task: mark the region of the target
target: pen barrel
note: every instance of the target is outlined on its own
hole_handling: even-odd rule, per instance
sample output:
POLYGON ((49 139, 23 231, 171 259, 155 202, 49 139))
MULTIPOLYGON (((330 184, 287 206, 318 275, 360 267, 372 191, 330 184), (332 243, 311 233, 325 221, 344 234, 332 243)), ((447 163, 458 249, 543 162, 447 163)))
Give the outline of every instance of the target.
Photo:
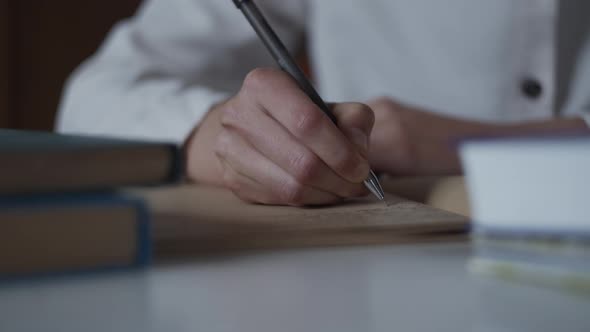
POLYGON ((333 123, 337 124, 337 119, 309 81, 303 72, 294 60, 282 42, 270 26, 253 1, 249 0, 234 0, 235 4, 243 13, 251 25, 282 70, 288 73, 296 82, 301 90, 303 90, 306 94, 322 111, 333 123))
MULTIPOLYGON (((260 12, 252 0, 233 0, 234 4, 240 9, 279 66, 293 78, 297 83, 299 87, 323 112, 333 123, 337 124, 337 119, 320 96, 291 56, 289 52, 270 26, 264 17, 260 12)), ((363 182, 367 188, 381 200, 384 198, 383 191, 375 174, 370 170, 369 178, 363 182)))

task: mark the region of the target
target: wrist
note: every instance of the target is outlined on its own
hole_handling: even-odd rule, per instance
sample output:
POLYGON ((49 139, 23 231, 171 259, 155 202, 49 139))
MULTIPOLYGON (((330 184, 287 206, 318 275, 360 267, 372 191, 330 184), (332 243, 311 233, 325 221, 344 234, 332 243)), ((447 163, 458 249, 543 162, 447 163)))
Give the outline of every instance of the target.
POLYGON ((221 106, 226 102, 222 102, 213 106, 204 118, 202 122, 195 127, 184 145, 187 175, 189 179, 197 182, 216 185, 221 184, 221 167, 214 151, 215 140, 222 129, 221 122, 221 106))

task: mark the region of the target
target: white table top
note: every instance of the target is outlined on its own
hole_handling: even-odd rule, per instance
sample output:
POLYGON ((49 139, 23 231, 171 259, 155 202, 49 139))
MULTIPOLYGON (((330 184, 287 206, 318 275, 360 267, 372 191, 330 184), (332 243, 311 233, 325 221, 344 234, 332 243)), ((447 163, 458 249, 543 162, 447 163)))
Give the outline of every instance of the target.
POLYGON ((469 244, 446 244, 358 247, 296 250, 245 254, 240 256, 197 259, 182 263, 158 265, 146 270, 0 285, 0 331, 142 331, 323 331, 438 331, 590 331, 590 298, 514 283, 477 279, 466 272, 466 263, 470 253, 469 244))

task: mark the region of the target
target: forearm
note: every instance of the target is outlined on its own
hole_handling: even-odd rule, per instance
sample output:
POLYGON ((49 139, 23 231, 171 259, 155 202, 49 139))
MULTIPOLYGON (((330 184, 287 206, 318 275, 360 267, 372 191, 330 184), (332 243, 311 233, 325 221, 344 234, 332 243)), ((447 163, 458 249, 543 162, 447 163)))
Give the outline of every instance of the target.
POLYGON ((514 124, 497 126, 490 134, 497 135, 526 134, 559 132, 566 131, 584 131, 590 129, 583 119, 578 117, 574 117, 572 118, 561 118, 531 122, 526 122, 514 124))
POLYGON ((377 170, 396 175, 436 175, 459 174, 461 170, 457 149, 457 144, 460 140, 471 137, 490 137, 546 134, 562 132, 581 132, 589 130, 588 126, 582 117, 562 118, 507 124, 501 124, 473 121, 454 118, 406 107, 391 100, 382 98, 369 103, 376 115, 376 122, 371 138, 371 163, 377 170))
MULTIPOLYGON (((488 125, 467 126, 466 131, 470 134, 475 136, 504 137, 530 135, 540 135, 571 132, 581 132, 589 130, 588 126, 584 120, 580 118, 557 118, 555 119, 522 122, 514 124, 488 125), (480 128, 480 132, 469 132, 471 127, 476 128, 480 128)), ((449 165, 453 165, 449 173, 461 173, 462 169, 459 160, 457 146, 456 144, 452 144, 448 155, 449 165)), ((454 136, 452 140, 460 140, 462 136, 454 136)))

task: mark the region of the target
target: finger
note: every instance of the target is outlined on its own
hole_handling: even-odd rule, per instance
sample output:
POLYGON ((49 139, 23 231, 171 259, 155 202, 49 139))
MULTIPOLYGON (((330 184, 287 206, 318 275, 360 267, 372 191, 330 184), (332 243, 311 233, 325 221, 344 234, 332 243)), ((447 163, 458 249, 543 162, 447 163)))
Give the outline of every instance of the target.
POLYGON ((319 195, 312 189, 304 189, 301 194, 304 200, 296 200, 289 202, 282 200, 276 195, 271 192, 263 185, 249 177, 239 173, 232 168, 230 163, 223 159, 224 179, 231 184, 233 193, 245 202, 269 205, 286 205, 299 206, 322 205, 335 203, 341 199, 336 196, 328 196, 322 197, 321 192, 319 195))
POLYGON ((224 175, 227 186, 233 190, 238 196, 253 201, 266 204, 275 204, 299 206, 306 205, 328 204, 342 200, 339 196, 301 184, 277 165, 273 163, 236 134, 229 131, 225 131, 218 141, 220 146, 216 148, 217 155, 224 163, 229 174, 224 175))
POLYGON ((262 195, 261 185, 252 179, 244 175, 237 173, 225 159, 218 157, 221 166, 223 182, 224 186, 229 189, 237 196, 241 199, 247 202, 252 203, 271 204, 267 196, 268 195, 262 195))
MULTIPOLYGON (((241 116, 235 117, 231 115, 224 116, 222 122, 226 128, 233 128, 264 156, 287 172, 300 183, 323 191, 330 192, 341 197, 359 196, 363 191, 362 184, 349 182, 337 174, 330 168, 317 156, 294 137, 282 126, 265 112, 253 110, 249 112, 248 116, 241 116)), ((235 144, 242 144, 240 141, 235 144)))
POLYGON ((255 98, 255 102, 286 128, 289 132, 323 161, 340 176, 354 183, 360 183, 367 177, 369 170, 368 161, 358 151, 355 145, 347 139, 334 123, 317 107, 287 74, 271 69, 260 69, 251 72, 245 81, 243 89, 247 95, 259 95, 264 97, 255 98))
POLYGON ((374 112, 366 105, 359 103, 339 103, 337 104, 333 104, 332 110, 334 114, 338 119, 338 126, 342 132, 349 140, 355 144, 363 157, 368 158, 369 139, 375 120, 374 112))

